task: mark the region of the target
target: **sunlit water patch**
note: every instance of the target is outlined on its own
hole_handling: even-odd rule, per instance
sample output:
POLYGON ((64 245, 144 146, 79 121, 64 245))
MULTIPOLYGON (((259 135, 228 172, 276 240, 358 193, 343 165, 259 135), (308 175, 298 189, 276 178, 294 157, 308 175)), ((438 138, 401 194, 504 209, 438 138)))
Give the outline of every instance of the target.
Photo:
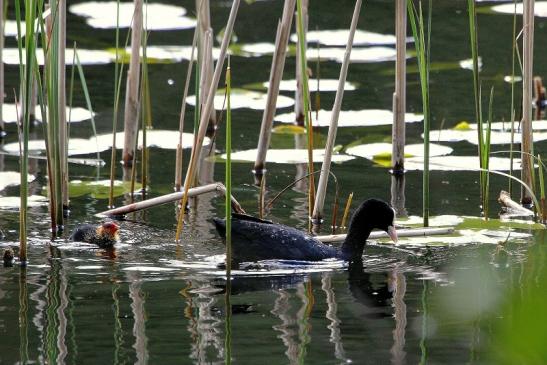
MULTIPOLYGON (((115 60, 115 56, 111 53, 107 51, 101 50, 81 49, 77 49, 77 52, 79 59, 81 65, 102 65, 111 63, 115 60)), ((3 63, 10 65, 19 65, 19 50, 16 48, 3 48, 3 63)), ((67 66, 72 65, 74 57, 74 50, 71 48, 67 48, 65 54, 67 66)), ((44 53, 43 49, 39 48, 36 51, 36 57, 37 61, 40 66, 44 66, 44 53)), ((22 62, 25 63, 25 59, 23 58, 22 62)), ((23 48, 23 55, 25 51, 23 48)))
MULTIPOLYGON (((311 43, 320 43, 329 46, 346 46, 349 34, 349 30, 345 29, 340 29, 338 30, 313 30, 306 33, 306 40, 311 43)), ((386 45, 395 45, 396 41, 396 36, 389 34, 384 34, 357 29, 355 32, 353 43, 354 46, 386 45)), ((298 39, 297 34, 292 34, 290 38, 291 41, 296 43, 298 39)), ((406 40, 411 41, 411 37, 406 40)))

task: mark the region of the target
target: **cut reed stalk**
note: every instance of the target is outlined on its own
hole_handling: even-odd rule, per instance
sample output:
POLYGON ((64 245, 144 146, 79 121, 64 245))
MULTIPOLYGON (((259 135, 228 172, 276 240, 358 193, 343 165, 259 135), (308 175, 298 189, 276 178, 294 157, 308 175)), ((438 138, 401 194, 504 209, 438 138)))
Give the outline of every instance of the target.
POLYGON ((353 192, 351 192, 348 197, 346 203, 344 212, 342 220, 340 226, 341 228, 345 228, 346 226, 347 219, 349 215, 349 212, 351 205, 353 197, 353 192))
MULTIPOLYGON (((162 205, 170 202, 179 201, 185 194, 185 192, 176 192, 134 203, 111 209, 98 213, 97 216, 122 216, 134 212, 162 205)), ((214 183, 205 185, 189 189, 187 190, 188 197, 192 197, 207 193, 218 192, 224 195, 226 194, 226 189, 222 183, 214 183)), ((232 195, 231 200, 232 209, 238 213, 246 213, 236 199, 232 195)))
MULTIPOLYGON (((534 12, 534 0, 523 1, 523 84, 522 107, 523 114, 522 118, 521 129, 522 140, 521 141, 521 159, 522 163, 521 178, 528 186, 532 186, 533 181, 532 176, 533 165, 529 154, 533 154, 532 123, 532 91, 533 69, 534 12)), ((525 189, 521 189, 521 203, 526 206, 532 204, 531 198, 525 189)))
MULTIPOLYGON (((304 99, 304 75, 308 75, 306 67, 304 74, 302 71, 301 62, 301 54, 300 50, 302 47, 307 50, 306 38, 303 38, 304 44, 302 44, 299 36, 296 45, 296 68, 295 72, 297 85, 295 92, 295 105, 294 109, 295 113, 295 123, 300 126, 305 126, 304 99)), ((298 5, 302 12, 303 28, 306 34, 308 27, 308 0, 302 0, 298 5)), ((298 31, 298 19, 296 26, 298 31)))
POLYGON ((393 113, 392 142, 392 155, 391 162, 393 174, 404 174, 404 151, 406 135, 405 117, 406 107, 406 39, 407 25, 406 4, 407 0, 396 0, 396 6, 395 10, 396 14, 396 60, 395 69, 396 73, 395 80, 395 91, 393 95, 393 113))
POLYGON ((308 164, 308 173, 309 177, 308 184, 308 215, 311 219, 313 211, 315 196, 315 185, 313 159, 313 128, 311 118, 309 95, 308 71, 306 53, 307 43, 306 39, 307 19, 307 0, 297 0, 297 24, 299 62, 301 79, 297 82, 301 82, 302 86, 302 92, 303 110, 307 136, 308 164))
POLYGON ((275 43, 275 48, 272 60, 266 106, 263 113, 257 149, 257 154, 254 166, 254 173, 258 175, 263 175, 266 157, 270 142, 271 132, 278 94, 279 94, 279 87, 283 74, 290 31, 296 0, 285 0, 281 22, 278 25, 275 43))
MULTIPOLYGON (((516 115, 515 110, 514 104, 515 88, 515 56, 517 52, 517 1, 513 0, 514 9, 513 16, 512 46, 512 59, 511 82, 511 107, 510 111, 511 125, 511 131, 510 154, 510 175, 513 176, 513 160, 514 138, 515 131, 514 124, 516 115)), ((512 190, 512 179, 508 179, 508 190, 509 196, 511 196, 512 190)))
MULTIPOLYGON (((216 65, 212 83, 209 86, 209 90, 206 102, 201 114, 199 128, 196 139, 196 142, 193 147, 190 161, 184 183, 184 191, 186 192, 194 181, 195 177, 197 163, 209 122, 210 116, 214 109, 213 102, 222 70, 227 51, 240 2, 240 0, 234 0, 232 6, 228 21, 226 26, 218 60, 216 65)), ((178 218, 176 236, 176 241, 180 241, 180 234, 182 230, 184 211, 187 201, 187 195, 184 193, 181 203, 182 210, 178 218)))
POLYGON ((131 49, 130 64, 127 76, 125 105, 124 114, 124 146, 122 158, 124 164, 131 165, 135 152, 134 143, 138 128, 138 121, 136 116, 138 112, 138 107, 140 76, 140 56, 141 38, 143 26, 143 0, 134 0, 135 8, 132 21, 131 32, 131 49))
POLYGON ((114 183, 116 172, 116 168, 117 164, 116 157, 117 152, 116 141, 118 114, 119 101, 123 70, 123 62, 120 67, 119 56, 119 30, 120 8, 120 0, 116 0, 116 15, 115 48, 116 46, 115 55, 114 89, 113 111, 112 128, 112 145, 111 156, 110 177, 109 200, 108 208, 114 208, 114 183))
POLYGON ((344 87, 346 82, 348 70, 354 37, 359 17, 362 0, 357 0, 355 5, 345 52, 343 62, 340 71, 338 86, 332 111, 323 161, 313 210, 312 218, 314 222, 319 223, 323 216, 323 211, 330 168, 332 155, 336 137, 338 124, 338 120, 344 94, 344 87))
MULTIPOLYGON (((195 53, 198 35, 198 28, 196 27, 193 38, 192 46, 191 55, 188 66, 183 95, 182 97, 180 114, 179 119, 179 140, 177 146, 176 160, 175 173, 175 191, 180 191, 182 184, 182 174, 183 152, 183 136, 184 122, 186 107, 186 101, 190 84, 192 72, 193 63, 195 62, 195 53)), ((197 110, 197 103, 196 108, 197 110)))
POLYGON ((4 137, 5 131, 4 126, 3 115, 4 93, 4 68, 3 61, 4 39, 5 18, 4 9, 4 1, 0 0, 0 138, 4 137))
POLYGON ((226 70, 226 96, 227 100, 226 119, 226 155, 227 153, 225 168, 225 179, 226 193, 225 208, 226 230, 225 238, 226 240, 226 274, 228 278, 231 274, 232 245, 231 218, 231 190, 232 185, 231 180, 231 108, 231 76, 230 59, 228 56, 228 66, 226 70))
MULTIPOLYGON (((214 67, 214 63, 212 54, 213 42, 213 31, 211 26, 210 7, 210 0, 196 0, 196 7, 198 15, 199 34, 198 41, 200 58, 201 56, 200 88, 202 92, 201 103, 201 108, 203 111, 207 97, 210 85, 213 79, 214 67)), ((212 113, 209 117, 209 121, 207 134, 210 136, 214 133, 214 128, 216 125, 216 113, 212 113)))

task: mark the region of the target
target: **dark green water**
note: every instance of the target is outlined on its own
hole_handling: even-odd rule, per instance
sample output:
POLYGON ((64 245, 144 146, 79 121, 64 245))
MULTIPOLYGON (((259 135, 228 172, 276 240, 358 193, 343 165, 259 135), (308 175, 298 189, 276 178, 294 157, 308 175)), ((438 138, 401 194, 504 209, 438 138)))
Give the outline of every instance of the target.
MULTIPOLYGON (((130 363, 224 363, 230 350, 232 362, 244 364, 436 363, 546 363, 547 359, 543 343, 547 326, 545 315, 547 267, 544 231, 520 231, 531 235, 524 239, 511 239, 504 245, 469 243, 409 250, 415 253, 378 247, 366 248, 365 268, 295 267, 280 266, 261 273, 239 272, 232 284, 230 332, 227 328, 224 273, 214 265, 225 250, 211 223, 212 216, 223 215, 223 199, 209 195, 198 197, 188 218, 181 245, 175 245, 175 206, 171 204, 140 213, 122 223, 122 241, 113 253, 67 243, 62 238, 50 245, 47 207, 31 208, 29 215, 29 267, 0 268, 0 363, 69 363, 73 364, 130 363)), ((479 15, 484 87, 495 86, 495 119, 509 119, 510 87, 502 78, 511 72, 511 15, 479 15)), ((431 72, 431 101, 434 128, 474 119, 471 71, 458 68, 431 72)), ((466 1, 434 1, 431 62, 456 62, 470 57, 466 1)), ((431 210, 434 215, 480 215, 477 172, 432 172, 431 177, 431 210)), ((394 62, 351 64, 347 80, 359 83, 359 90, 346 92, 342 109, 391 108, 394 62)), ((154 129, 176 129, 187 62, 150 66, 154 129)), ((338 178, 343 199, 353 190, 356 202, 372 195, 390 201, 391 177, 386 170, 363 158, 332 166, 338 178)), ((235 29, 240 43, 273 42, 282 1, 263 1, 241 7, 235 29)), ((110 131, 114 65, 85 67, 99 132, 110 131)), ((354 2, 311 1, 310 29, 333 29, 348 28, 354 2)), ((154 197, 172 191, 174 150, 150 149, 149 194, 154 197)), ((270 219, 305 229, 307 225, 306 195, 296 189, 285 194, 268 215, 270 219)), ((233 146, 237 151, 256 147, 262 112, 245 109, 233 111, 233 146)), ((236 86, 267 81, 271 57, 248 58, 232 56, 232 80, 236 86)), ((361 13, 360 29, 393 34, 393 1, 366 1, 361 13)), ((77 41, 82 48, 102 48, 114 46, 113 31, 92 30, 79 18, 69 15, 68 32, 69 42, 77 41)), ((249 164, 233 164, 234 194, 249 213, 257 213, 258 197, 249 164)), ((108 201, 85 195, 71 199, 72 211, 67 232, 79 223, 99 221, 93 215, 105 209, 108 201)), ((339 129, 337 143, 346 145, 363 137, 375 142, 390 137, 390 126, 339 129)), ((298 165, 268 164, 268 198, 294 179, 298 165)), ((406 207, 410 215, 421 215, 421 172, 409 172, 406 176, 406 207)), ((17 246, 18 213, 0 210, 0 246, 17 246)), ((192 30, 150 33, 149 44, 191 44, 192 30)), ((547 75, 541 56, 546 39, 544 18, 536 18, 536 61, 534 74, 547 75)), ((109 164, 98 171, 92 167, 71 166, 71 177, 79 180, 108 179, 109 164)), ((408 110, 419 112, 422 104, 416 74, 408 73, 408 110)), ((222 28, 229 10, 227 2, 212 1, 214 30, 222 28)), ((38 179, 29 186, 33 194, 40 194, 46 180, 44 162, 34 162, 30 167, 38 179)), ((337 79, 340 65, 333 62, 321 63, 321 77, 337 79)), ((491 183, 493 215, 497 209, 495 196, 508 182, 495 176, 491 183)), ((18 67, 6 66, 6 91, 17 86, 18 67)), ((475 155, 476 147, 466 142, 451 144, 457 155, 475 155)), ((420 143, 421 123, 407 125, 408 143, 420 143)), ((0 169, 18 171, 17 158, 0 155, 0 169)), ((73 125, 71 135, 90 137, 92 128, 88 123, 73 125)), ((224 164, 210 164, 215 182, 224 180, 224 164)), ((274 146, 291 147, 295 137, 273 137, 274 146)), ((335 93, 321 93, 322 107, 330 110, 335 93)), ((295 60, 291 57, 286 63, 285 79, 294 78, 295 60)), ((15 124, 8 124, 7 143, 16 141, 15 124)), ((216 148, 223 152, 224 131, 220 129, 216 148)), ((17 196, 18 187, 9 187, 0 194, 17 196)), ((187 128, 190 133, 194 109, 189 106, 187 128)), ((85 106, 83 95, 78 91, 74 104, 85 106)), ((546 143, 538 143, 535 151, 543 154, 546 143)), ((326 128, 316 129, 316 135, 326 137, 326 128)), ((193 2, 183 1, 182 6, 192 10, 193 2)), ((119 197, 115 205, 122 205, 127 198, 119 197)), ((333 204, 331 193, 325 206, 333 204)), ((109 161, 109 151, 100 156, 109 161)))

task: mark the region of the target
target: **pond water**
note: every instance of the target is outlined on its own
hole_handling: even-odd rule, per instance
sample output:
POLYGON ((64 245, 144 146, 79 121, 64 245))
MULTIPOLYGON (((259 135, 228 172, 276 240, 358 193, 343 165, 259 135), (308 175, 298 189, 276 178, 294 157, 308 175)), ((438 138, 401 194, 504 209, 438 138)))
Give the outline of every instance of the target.
MULTIPOLYGON (((212 224, 212 217, 224 215, 223 198, 208 194, 192 200, 180 245, 175 243, 176 205, 168 204, 132 215, 122 222, 121 241, 112 252, 65 241, 74 225, 84 222, 100 222, 94 215, 107 207, 106 191, 96 187, 92 192, 76 188, 71 201, 71 212, 64 235, 50 244, 48 206, 39 205, 29 210, 29 266, 0 268, 0 364, 33 363, 162 363, 264 363, 356 364, 375 363, 546 363, 547 354, 542 342, 546 336, 547 254, 544 230, 524 223, 513 229, 471 218, 460 224, 466 229, 463 238, 441 237, 434 241, 402 240, 400 247, 375 243, 366 248, 363 267, 348 267, 333 261, 306 267, 274 262, 234 272, 227 307, 225 272, 217 267, 225 249, 212 224)), ((459 66, 459 62, 470 57, 466 0, 436 1, 433 7, 431 94, 433 129, 447 128, 474 119, 472 72, 459 66)), ((495 87, 495 120, 510 119, 510 85, 502 80, 511 73, 511 16, 482 13, 478 16, 484 88, 495 87)), ((345 93, 343 110, 390 109, 394 86, 394 62, 351 63, 347 80, 357 87, 345 93)), ((433 215, 480 216, 478 172, 435 171, 431 173, 431 211, 433 215)), ((187 61, 149 65, 154 129, 176 130, 187 61)), ((341 201, 354 191, 354 203, 373 196, 390 201, 392 178, 386 168, 359 157, 332 166, 340 185, 341 201)), ((239 44, 273 43, 282 1, 258 1, 252 4, 242 3, 235 28, 239 44)), ((85 66, 99 134, 111 131, 114 65, 85 66)), ((301 184, 285 193, 269 212, 269 219, 306 230, 308 225, 305 186, 301 184)), ((349 25, 354 4, 350 2, 311 1, 309 30, 346 29, 349 25)), ((175 152, 171 149, 150 148, 148 197, 173 192, 175 152)), ((233 86, 244 88, 268 81, 271 55, 248 57, 235 55, 231 57, 233 86)), ((68 15, 68 42, 76 41, 81 48, 102 50, 115 46, 112 29, 92 29, 80 16, 68 15)), ((233 147, 238 151, 256 148, 262 111, 244 108, 233 111, 233 147)), ((394 34, 394 1, 366 1, 361 12, 360 29, 385 34, 394 34)), ((233 163, 234 194, 248 213, 257 214, 259 194, 248 162, 233 163)), ((338 131, 337 144, 343 145, 390 141, 391 126, 344 127, 338 131)), ((305 170, 305 165, 267 163, 267 199, 272 197, 305 170)), ((18 211, 3 208, 0 212, 0 248, 18 245, 18 211)), ((422 194, 420 170, 406 173, 406 211, 412 216, 421 215, 422 194)), ((109 178, 109 150, 99 156, 108 163, 102 168, 70 164, 71 180, 91 181, 109 178)), ((149 45, 191 45, 192 29, 150 32, 149 45)), ((418 113, 422 110, 418 76, 414 71, 415 58, 409 60, 407 112, 418 113)), ((41 196, 46 182, 46 168, 43 160, 32 160, 30 193, 41 196)), ((224 181, 224 164, 220 158, 206 160, 201 169, 202 181, 224 181)), ((229 1, 211 1, 212 21, 216 32, 223 27, 229 11, 229 1)), ((302 135, 274 134, 271 148, 292 148, 302 143, 302 135)), ((491 218, 496 218, 498 192, 507 188, 507 179, 495 176, 491 179, 491 218)), ((476 155, 476 146, 465 141, 443 144, 454 148, 453 155, 476 155)), ((340 63, 323 60, 320 70, 321 78, 337 79, 340 63)), ((90 123, 82 122, 71 126, 71 137, 88 139, 93 135, 90 123)), ((421 143, 422 123, 407 123, 407 143, 421 143)), ((18 171, 18 158, 0 154, 0 171, 18 171)), ((6 66, 6 91, 17 87, 18 66, 6 66)), ((536 46, 546 43, 545 18, 536 17, 536 46)), ((7 123, 4 144, 16 142, 16 125, 7 123)), ((295 57, 289 57, 285 67, 285 80, 294 79, 295 57)), ((329 110, 334 100, 334 92, 322 92, 321 108, 329 110)), ((326 140, 327 128, 316 128, 317 149, 326 140)), ((185 132, 192 133, 193 106, 188 106, 185 132)), ((193 1, 163 1, 186 8, 192 17, 193 1)), ((219 129, 216 151, 224 154, 224 129, 219 129)), ((547 68, 537 56, 534 74, 547 75, 547 68)), ((80 86, 76 86, 75 105, 86 107, 80 86)), ((0 191, 2 197, 18 195, 18 185, 0 191)), ((129 200, 121 194, 114 202, 118 207, 129 200)), ((542 154, 547 142, 535 144, 536 153, 542 154)), ((325 207, 331 207, 334 194, 329 194, 325 207)), ((14 38, 7 38, 7 46, 15 46, 14 38)), ((281 91, 283 96, 294 97, 292 91, 281 91)), ((291 107, 278 110, 278 114, 291 112, 291 107)), ((39 139, 41 126, 32 133, 39 139)), ((96 153, 82 156, 95 159, 96 153)), ((322 233, 330 233, 326 224, 322 233)))

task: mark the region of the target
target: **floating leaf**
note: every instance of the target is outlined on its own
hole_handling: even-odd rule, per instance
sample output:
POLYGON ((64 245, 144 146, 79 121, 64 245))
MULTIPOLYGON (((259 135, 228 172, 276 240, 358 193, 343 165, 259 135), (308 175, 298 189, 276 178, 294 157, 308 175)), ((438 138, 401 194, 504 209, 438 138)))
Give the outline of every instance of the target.
MULTIPOLYGON (((480 168, 478 156, 439 156, 437 157, 431 157, 429 161, 429 170, 450 171, 476 171, 480 168)), ((490 157, 489 162, 490 170, 505 171, 509 171, 510 162, 510 158, 490 157)), ((412 157, 405 160, 405 169, 423 171, 423 157, 412 157)), ((513 170, 521 170, 520 159, 514 159, 513 164, 513 170)))
MULTIPOLYGON (((115 57, 110 52, 103 50, 94 50, 78 49, 78 56, 82 65, 97 65, 106 64, 114 62, 115 57)), ((3 63, 11 65, 19 65, 19 52, 17 48, 4 48, 3 53, 3 63)), ((73 56, 74 52, 72 48, 66 48, 66 65, 71 65, 74 58, 73 56)), ((42 49, 38 48, 36 51, 36 57, 39 65, 44 66, 44 54, 42 49)), ((26 50, 23 49, 23 55, 26 50)), ((23 58, 23 63, 25 63, 25 59, 23 58)))
POLYGON ((272 129, 272 133, 281 134, 288 134, 292 135, 297 134, 302 134, 306 133, 306 129, 304 127, 295 125, 278 125, 272 129))
MULTIPOLYGON (((346 153, 353 155, 375 160, 391 160, 392 150, 392 143, 371 143, 361 145, 353 146, 346 149, 346 153)), ((423 157, 424 153, 424 149, 423 144, 410 144, 405 146, 405 157, 409 158, 415 156, 423 157)), ((452 153, 453 149, 449 147, 436 144, 430 144, 430 156, 440 156, 452 153)))
MULTIPOLYGON (((267 99, 267 94, 258 92, 241 89, 231 89, 231 109, 248 108, 258 110, 262 110, 265 108, 267 99)), ((216 110, 221 110, 226 107, 225 102, 224 90, 218 90, 214 100, 214 106, 216 110)), ((286 96, 279 95, 277 98, 277 108, 285 108, 294 105, 294 99, 286 96)), ((196 99, 194 95, 187 97, 187 103, 194 106, 196 99)))
MULTIPOLYGON (((191 56, 192 48, 191 46, 165 45, 160 46, 148 45, 146 49, 147 63, 168 63, 179 62, 185 60, 190 60, 191 56)), ((128 47, 122 50, 121 61, 128 63, 131 55, 131 47, 128 47)), ((213 58, 217 60, 220 53, 220 48, 213 48, 212 53, 213 58)), ((115 48, 113 48, 108 51, 115 59, 115 48)), ((143 56, 143 50, 140 48, 140 55, 143 56)))
MULTIPOLYGON (((7 196, 9 197, 0 197, 0 209, 19 209, 20 205, 20 197, 7 196)), ((37 195, 32 195, 27 197, 27 206, 31 207, 48 206, 48 200, 46 197, 37 195)))
MULTIPOLYGON (((112 133, 98 135, 89 139, 73 138, 69 139, 69 146, 68 155, 90 154, 104 151, 112 148, 112 133)), ((165 149, 176 149, 179 139, 178 131, 170 130, 149 130, 147 133, 147 143, 148 147, 155 147, 165 149)), ((29 151, 45 151, 45 144, 43 140, 31 140, 29 143, 29 151)), ((19 144, 16 142, 3 145, 2 149, 7 152, 15 154, 19 154, 19 144)), ((193 143, 193 134, 187 133, 183 133, 183 148, 191 148, 193 143)), ((119 131, 116 135, 117 147, 119 149, 123 148, 124 133, 119 131)), ((203 144, 210 144, 210 139, 206 138, 203 144)), ((139 140, 142 141, 142 131, 139 131, 139 140)), ((141 144, 138 148, 142 148, 141 144)))
MULTIPOLYGON (((318 84, 317 79, 309 79, 309 92, 318 92, 318 85, 321 92, 333 92, 337 91, 339 81, 335 79, 320 79, 318 84)), ((282 80, 280 83, 280 91, 295 91, 297 87, 297 80, 282 80)), ((344 89, 346 91, 351 91, 356 90, 356 84, 349 82, 345 82, 344 89)), ((269 87, 269 82, 262 83, 263 88, 268 89, 269 87)))
MULTIPOLYGON (((269 149, 267 154, 266 161, 268 163, 282 163, 286 164, 307 163, 308 161, 308 153, 307 149, 269 149)), ((234 152, 231 155, 232 161, 249 162, 255 162, 257 153, 257 149, 234 152)), ((339 163, 354 159, 353 156, 338 154, 332 154, 332 162, 339 163)), ((315 163, 320 163, 323 161, 324 153, 324 149, 313 149, 313 159, 315 163)), ((222 154, 220 159, 226 159, 226 154, 222 154)))
MULTIPOLYGON (((308 42, 319 43, 330 46, 345 46, 350 32, 346 29, 341 29, 339 30, 320 30, 307 32, 306 39, 308 42)), ((353 43, 354 46, 383 45, 396 45, 396 36, 389 34, 384 34, 360 30, 356 30, 353 43)), ((298 38, 297 34, 292 34, 290 40, 296 43, 298 38)), ((406 41, 412 41, 412 37, 408 37, 406 41)))
MULTIPOLYGON (((478 135, 476 130, 474 130, 474 125, 470 124, 471 130, 456 130, 452 129, 438 130, 434 130, 430 131, 430 141, 447 142, 452 142, 467 141, 478 146, 478 135)), ((505 132, 492 130, 490 138, 490 144, 511 144, 511 132, 505 132)), ((534 141, 536 142, 544 140, 547 140, 547 132, 538 132, 534 134, 534 141)), ((521 133, 514 133, 514 141, 517 142, 521 140, 521 133)))
MULTIPOLYGON (((11 186, 16 186, 20 184, 20 180, 21 176, 19 172, 9 171, 2 171, 4 172, 0 172, 0 191, 4 190, 6 187, 11 186)), ((27 175, 27 179, 29 183, 35 180, 35 176, 29 174, 27 175)))
POLYGON ((274 53, 275 49, 275 45, 271 43, 263 42, 258 43, 246 44, 235 44, 230 47, 234 52, 236 54, 249 57, 258 57, 266 55, 270 55, 274 53))
MULTIPOLYGON (((107 199, 109 196, 110 184, 110 180, 89 181, 73 180, 69 184, 70 197, 77 197, 85 195, 89 195, 93 198, 98 199, 107 199)), ((131 181, 121 181, 115 180, 113 192, 114 196, 120 196, 131 192, 131 181)), ((136 182, 135 185, 135 191, 139 191, 141 189, 141 185, 136 182)))
MULTIPOLYGON (((394 48, 386 47, 368 47, 366 48, 353 48, 350 57, 350 62, 355 63, 371 63, 393 61, 396 59, 396 51, 394 48)), ((305 56, 311 61, 315 61, 319 59, 322 61, 334 61, 340 63, 344 61, 345 49, 343 48, 321 48, 318 56, 317 49, 308 48, 305 56)))
MULTIPOLYGON (((367 126, 390 125, 393 123, 393 114, 390 110, 372 109, 363 109, 365 110, 353 111, 340 111, 338 122, 338 127, 356 127, 367 126)), ((317 120, 316 117, 316 112, 312 112, 312 118, 313 126, 324 127, 329 127, 332 113, 333 111, 319 110, 317 120)), ((279 122, 284 123, 294 123, 295 119, 295 115, 292 111, 291 113, 279 114, 274 119, 279 122)), ((405 122, 410 123, 419 122, 423 120, 423 116, 419 114, 407 113, 405 115, 405 122)))
POLYGON ((461 121, 453 128, 454 130, 463 131, 471 130, 470 124, 466 121, 461 121))
MULTIPOLYGON (((143 7, 143 22, 147 30, 165 30, 194 28, 196 25, 196 20, 185 16, 187 10, 181 7, 172 5, 155 3, 146 3, 143 7)), ((90 1, 76 4, 69 6, 69 11, 77 15, 87 18, 86 21, 91 27, 105 29, 114 29, 117 25, 117 1, 103 2, 90 1)), ((127 28, 131 26, 135 7, 132 2, 119 2, 119 28, 127 28)))
MULTIPOLYGON (((91 119, 91 112, 85 108, 77 107, 73 107, 71 113, 69 107, 67 107, 66 112, 67 120, 70 113, 70 122, 73 123, 80 122, 91 119)), ((18 120, 17 115, 17 110, 21 111, 21 106, 16 107, 15 104, 8 103, 4 103, 2 108, 4 122, 9 123, 13 123, 18 120)), ((36 106, 35 111, 35 116, 37 121, 42 121, 41 117, 42 117, 40 106, 36 106)))
MULTIPOLYGON (((463 69, 469 70, 473 70, 473 60, 471 59, 466 59, 458 62, 459 66, 463 69)), ((483 65, 481 57, 478 57, 478 65, 479 71, 481 70, 483 65)))
MULTIPOLYGON (((515 11, 515 6, 513 3, 496 5, 495 5, 490 8, 494 13, 508 14, 513 15, 515 11)), ((536 1, 534 7, 534 15, 538 17, 547 17, 547 2, 543 1, 536 1)), ((523 12, 523 3, 516 3, 516 13, 522 16, 523 12)))

